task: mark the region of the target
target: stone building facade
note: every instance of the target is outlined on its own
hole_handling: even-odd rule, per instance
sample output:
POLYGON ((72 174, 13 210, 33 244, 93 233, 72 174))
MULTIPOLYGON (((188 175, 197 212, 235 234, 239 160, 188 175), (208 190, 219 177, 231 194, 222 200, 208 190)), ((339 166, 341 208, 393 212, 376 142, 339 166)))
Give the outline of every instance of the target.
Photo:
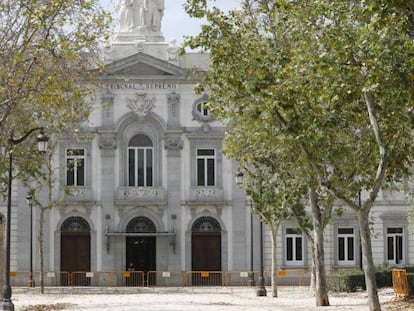
MULTIPOLYGON (((180 56, 174 41, 166 43, 159 27, 143 23, 125 31, 116 33, 112 44, 104 53, 105 70, 96 75, 95 93, 90 97, 94 104, 93 112, 85 128, 84 139, 67 138, 62 141, 54 158, 59 169, 56 199, 62 195, 62 188, 67 187, 72 191, 63 207, 55 208, 47 213, 45 241, 45 270, 50 271, 80 272, 126 271, 131 264, 139 271, 249 271, 253 262, 253 270, 259 270, 259 225, 257 216, 250 217, 250 204, 235 183, 234 174, 238 166, 222 154, 224 127, 210 116, 208 109, 204 105, 208 99, 208 94, 196 95, 194 88, 202 73, 209 69, 208 54, 190 53, 180 56)), ((411 264, 414 260, 414 246, 407 219, 408 205, 406 198, 398 191, 383 192, 372 212, 374 257, 377 264, 411 264)), ((360 268, 361 255, 356 216, 350 211, 346 211, 342 217, 334 217, 325 234, 326 260, 328 270, 360 268)), ((25 202, 26 190, 15 180, 13 194, 11 271, 29 271, 28 251, 33 247, 35 272, 39 270, 39 255, 36 237, 33 246, 29 244, 29 210, 25 202)), ((306 270, 312 265, 310 245, 303 234, 297 233, 295 222, 288 222, 281 226, 277 243, 277 262, 279 269, 306 270)), ((270 232, 265 230, 264 270, 271 270, 271 249, 270 232)), ((39 212, 34 210, 34 237, 38 235, 39 212)), ((163 5, 159 4, 158 11, 163 11, 163 5)), ((5 213, 5 203, 0 207, 5 213)))

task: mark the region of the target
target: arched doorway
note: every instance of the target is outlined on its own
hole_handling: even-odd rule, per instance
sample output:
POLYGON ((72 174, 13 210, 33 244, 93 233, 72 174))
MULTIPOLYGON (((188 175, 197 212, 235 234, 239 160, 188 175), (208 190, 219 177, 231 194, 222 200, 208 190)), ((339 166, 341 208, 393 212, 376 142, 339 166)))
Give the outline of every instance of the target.
POLYGON ((192 227, 192 239, 191 243, 192 247, 192 271, 197 271, 193 275, 193 282, 196 285, 221 285, 221 273, 214 273, 214 271, 221 271, 221 227, 217 220, 212 217, 199 217, 194 223, 192 227))
MULTIPOLYGON (((148 285, 150 281, 152 286, 154 280, 148 280, 148 271, 156 271, 156 238, 154 234, 156 231, 156 226, 151 220, 146 217, 139 216, 132 219, 128 224, 126 228, 126 233, 135 233, 137 235, 127 236, 126 241, 126 269, 128 269, 132 263, 134 270, 143 273, 144 277, 144 285, 148 285)), ((136 286, 141 285, 138 279, 132 283, 136 286)))
POLYGON ((91 257, 90 246, 90 227, 87 221, 81 217, 70 217, 64 221, 61 227, 61 271, 71 274, 71 279, 67 274, 62 274, 61 281, 62 285, 82 286, 89 285, 89 279, 86 278, 86 272, 90 272, 90 261, 91 257))

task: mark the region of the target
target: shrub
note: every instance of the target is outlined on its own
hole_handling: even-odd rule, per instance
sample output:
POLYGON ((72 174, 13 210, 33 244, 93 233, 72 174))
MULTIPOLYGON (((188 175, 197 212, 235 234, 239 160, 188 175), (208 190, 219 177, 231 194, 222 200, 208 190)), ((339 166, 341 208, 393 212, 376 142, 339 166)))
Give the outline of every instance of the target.
MULTIPOLYGON (((329 290, 336 292, 354 292, 359 289, 366 289, 365 283, 365 279, 363 271, 359 270, 352 270, 354 271, 345 272, 337 275, 327 276, 327 286, 329 290)), ((392 278, 392 270, 396 268, 401 269, 405 269, 407 273, 408 284, 410 296, 414 296, 414 266, 405 266, 407 267, 383 265, 377 267, 375 273, 376 283, 378 288, 389 287, 393 287, 392 278)))
POLYGON ((408 288, 409 296, 412 297, 414 296, 414 273, 407 273, 407 278, 408 288))
POLYGON ((375 273, 376 283, 378 288, 388 287, 392 287, 392 270, 386 270, 382 271, 376 271, 375 273))
POLYGON ((328 276, 327 279, 327 286, 329 290, 336 292, 354 292, 360 289, 365 289, 365 283, 364 274, 360 271, 352 271, 336 275, 328 276))

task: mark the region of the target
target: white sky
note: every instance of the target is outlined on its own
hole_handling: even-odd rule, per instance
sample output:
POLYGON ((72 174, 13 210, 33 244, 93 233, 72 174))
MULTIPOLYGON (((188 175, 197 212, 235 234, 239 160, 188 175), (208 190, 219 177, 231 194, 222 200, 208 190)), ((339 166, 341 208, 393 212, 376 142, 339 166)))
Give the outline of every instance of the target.
MULTIPOLYGON (((164 16, 162 20, 161 30, 167 42, 171 41, 173 38, 177 39, 177 44, 181 44, 184 35, 195 35, 199 33, 201 21, 197 19, 190 19, 183 9, 184 0, 165 0, 165 7, 164 16)), ((240 5, 240 0, 217 0, 214 3, 215 6, 223 10, 227 10, 236 8, 240 5)), ((117 0, 99 0, 105 9, 112 12, 117 0)), ((114 12, 115 26, 115 31, 118 26, 118 16, 114 12)))

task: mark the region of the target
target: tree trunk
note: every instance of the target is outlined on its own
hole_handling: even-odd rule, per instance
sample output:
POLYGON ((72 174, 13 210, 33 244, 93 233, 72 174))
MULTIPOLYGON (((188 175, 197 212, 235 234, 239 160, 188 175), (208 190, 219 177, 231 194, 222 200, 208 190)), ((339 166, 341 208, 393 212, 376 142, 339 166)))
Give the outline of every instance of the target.
POLYGON ((272 241, 272 258, 271 279, 271 292, 272 297, 278 297, 277 286, 277 255, 276 251, 277 241, 277 233, 279 226, 279 224, 273 225, 273 223, 271 227, 272 241))
POLYGON ((310 280, 310 290, 315 296, 316 294, 316 264, 315 253, 316 255, 315 247, 313 241, 311 241, 312 247, 312 262, 310 280))
POLYGON ((376 283, 375 276, 375 271, 373 257, 372 252, 370 231, 369 224, 369 209, 366 208, 358 210, 357 215, 359 224, 363 259, 363 266, 368 297, 368 305, 370 311, 379 311, 381 310, 376 283))
POLYGON ((330 306, 329 300, 328 293, 326 285, 326 274, 324 258, 324 245, 323 241, 324 223, 322 214, 320 209, 317 203, 315 189, 311 188, 309 190, 310 198, 310 202, 312 211, 313 233, 313 243, 312 248, 313 252, 315 275, 315 290, 316 306, 330 306))
MULTIPOLYGON (((2 289, 4 285, 4 281, 5 269, 5 238, 6 234, 5 230, 6 226, 6 220, 3 214, 0 214, 0 277, 0 288, 2 289)), ((2 295, 3 290, 2 292, 0 289, 0 295, 2 295)))
POLYGON ((40 208, 40 212, 39 229, 39 244, 40 264, 40 286, 41 294, 44 294, 44 253, 43 248, 44 250, 43 244, 44 236, 43 236, 44 216, 45 210, 44 208, 40 208))
POLYGON ((316 275, 315 284, 315 290, 316 306, 330 306, 329 300, 328 293, 326 285, 326 273, 324 259, 323 233, 323 228, 314 228, 315 240, 315 277, 316 275))

